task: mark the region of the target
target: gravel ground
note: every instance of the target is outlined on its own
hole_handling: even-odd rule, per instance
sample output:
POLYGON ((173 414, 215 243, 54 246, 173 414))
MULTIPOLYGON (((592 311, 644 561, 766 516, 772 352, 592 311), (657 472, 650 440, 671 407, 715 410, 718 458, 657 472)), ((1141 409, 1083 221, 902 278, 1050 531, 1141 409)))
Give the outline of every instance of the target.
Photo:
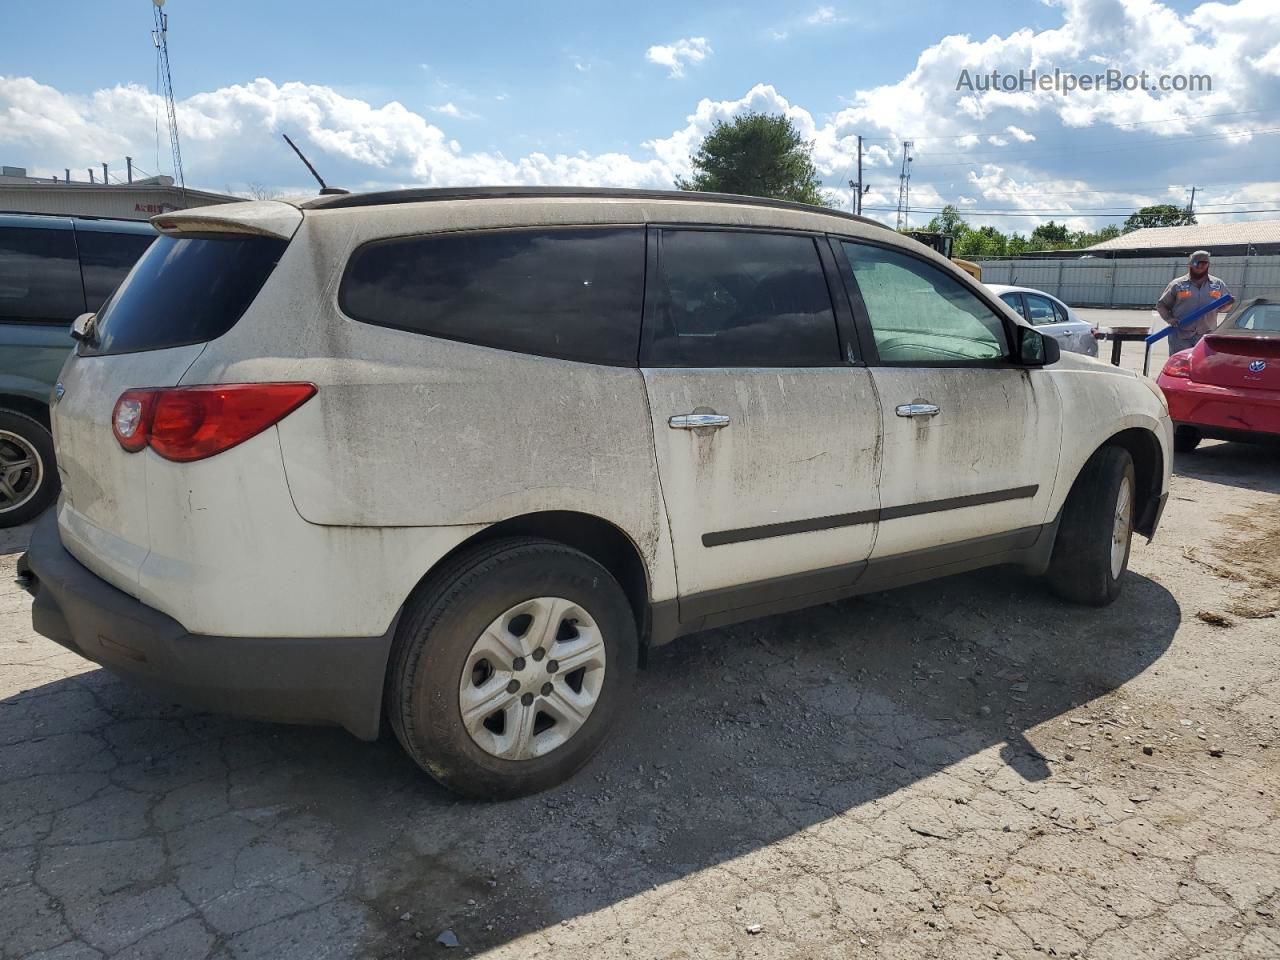
POLYGON ((1171 503, 1155 543, 1137 542, 1122 598, 1104 611, 1066 607, 1021 573, 991 570, 696 635, 655 652, 624 729, 572 783, 534 798, 500 805, 459 804, 417 771, 391 741, 365 745, 338 731, 273 726, 198 714, 147 696, 31 632, 28 597, 9 584, 25 530, 0 536, 0 542, 0 957, 299 957, 684 958, 1103 958, 1280 957, 1280 618, 1280 450, 1209 443, 1176 463, 1171 503))

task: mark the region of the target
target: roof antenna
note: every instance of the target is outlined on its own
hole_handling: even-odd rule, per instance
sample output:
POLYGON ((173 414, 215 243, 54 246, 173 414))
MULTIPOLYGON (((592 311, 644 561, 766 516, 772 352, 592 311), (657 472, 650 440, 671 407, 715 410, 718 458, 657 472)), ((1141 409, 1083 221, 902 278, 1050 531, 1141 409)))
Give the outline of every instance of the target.
POLYGON ((328 186, 310 162, 287 134, 282 133, 282 136, 302 161, 321 187, 319 195, 347 195, 350 191, 340 187, 332 187, 328 186))

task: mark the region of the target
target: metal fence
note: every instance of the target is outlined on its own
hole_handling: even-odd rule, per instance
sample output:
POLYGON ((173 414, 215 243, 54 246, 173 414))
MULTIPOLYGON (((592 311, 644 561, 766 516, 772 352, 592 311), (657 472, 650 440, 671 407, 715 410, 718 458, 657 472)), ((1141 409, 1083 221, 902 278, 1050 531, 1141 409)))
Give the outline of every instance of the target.
MULTIPOLYGON (((981 261, 984 282, 1031 287, 1045 291, 1074 306, 1151 308, 1169 281, 1187 272, 1187 261, 1182 256, 1134 259, 998 259, 981 261)), ((1219 257, 1212 260, 1211 273, 1225 281, 1237 301, 1262 296, 1280 299, 1280 255, 1219 257)))

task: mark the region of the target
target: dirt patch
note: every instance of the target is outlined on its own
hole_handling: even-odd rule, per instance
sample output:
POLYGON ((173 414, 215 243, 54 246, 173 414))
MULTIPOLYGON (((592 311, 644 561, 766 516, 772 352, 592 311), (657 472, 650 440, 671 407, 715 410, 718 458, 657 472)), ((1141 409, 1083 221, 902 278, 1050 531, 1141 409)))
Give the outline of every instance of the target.
POLYGON ((1189 558, 1207 567, 1217 575, 1243 583, 1246 589, 1227 606, 1227 612, 1236 616, 1251 619, 1273 617, 1280 613, 1280 504, 1270 497, 1260 502, 1256 509, 1224 518, 1222 524, 1227 532, 1210 543, 1209 549, 1223 563, 1215 564, 1186 551, 1189 558))

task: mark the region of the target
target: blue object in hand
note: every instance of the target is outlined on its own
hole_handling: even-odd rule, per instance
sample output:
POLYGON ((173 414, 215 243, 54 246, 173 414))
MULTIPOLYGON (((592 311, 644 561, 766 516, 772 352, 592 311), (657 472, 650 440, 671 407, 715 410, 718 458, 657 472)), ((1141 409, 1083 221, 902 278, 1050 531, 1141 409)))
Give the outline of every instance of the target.
MULTIPOLYGON (((1232 302, 1234 298, 1228 293, 1178 320, 1176 324, 1178 328, 1184 328, 1206 314, 1219 310, 1224 306, 1232 302)), ((1168 325, 1163 329, 1145 338, 1146 344, 1151 344, 1171 335, 1176 326, 1168 325)))

